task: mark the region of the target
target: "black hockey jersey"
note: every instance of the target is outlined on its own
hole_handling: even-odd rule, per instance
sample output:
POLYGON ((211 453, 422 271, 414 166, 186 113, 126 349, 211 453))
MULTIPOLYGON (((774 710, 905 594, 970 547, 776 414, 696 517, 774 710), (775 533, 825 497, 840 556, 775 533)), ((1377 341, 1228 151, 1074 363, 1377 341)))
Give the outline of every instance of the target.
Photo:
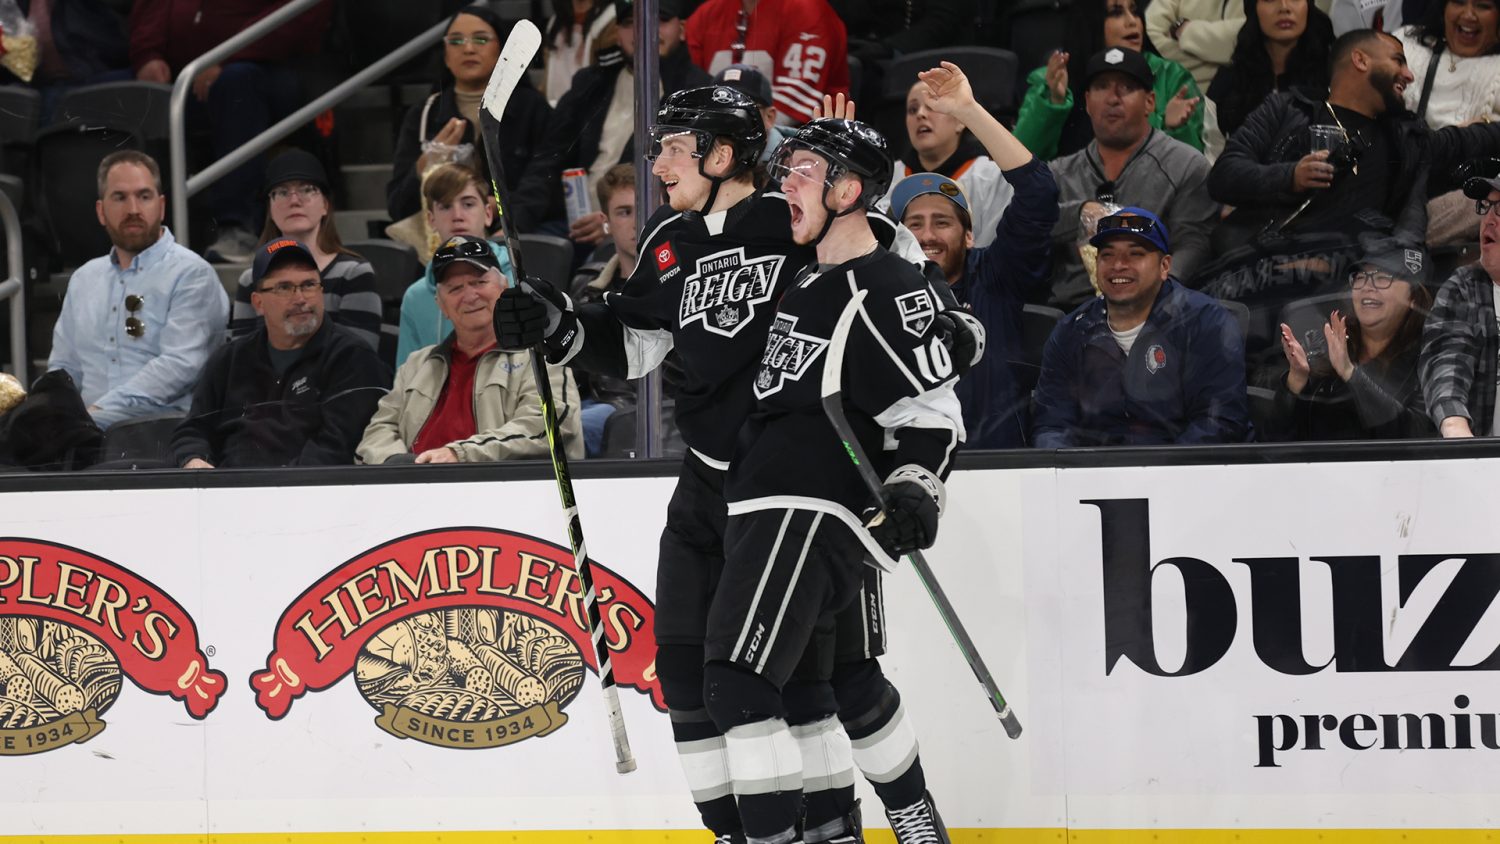
MULTIPOLYGON (((638 265, 619 293, 608 293, 604 302, 579 306, 577 316, 583 330, 574 347, 558 360, 596 373, 634 378, 647 374, 675 347, 683 372, 676 396, 676 422, 686 445, 720 468, 728 467, 736 439, 755 403, 751 389, 776 304, 791 281, 815 258, 815 249, 792 242, 789 211, 782 193, 769 190, 755 193, 723 212, 704 215, 661 207, 644 226, 638 265)), ((885 244, 896 238, 896 227, 888 219, 871 215, 872 228, 885 244)))
POLYGON ((880 478, 902 466, 914 463, 938 478, 946 475, 963 434, 962 413, 954 388, 956 377, 949 351, 933 329, 933 319, 942 304, 917 267, 879 247, 869 254, 831 268, 808 267, 790 287, 777 308, 753 384, 756 407, 739 441, 725 488, 730 514, 766 509, 812 509, 836 515, 865 537, 856 516, 872 498, 821 406, 821 388, 825 354, 840 314, 858 289, 869 291, 849 334, 843 364, 843 401, 848 419, 880 478))

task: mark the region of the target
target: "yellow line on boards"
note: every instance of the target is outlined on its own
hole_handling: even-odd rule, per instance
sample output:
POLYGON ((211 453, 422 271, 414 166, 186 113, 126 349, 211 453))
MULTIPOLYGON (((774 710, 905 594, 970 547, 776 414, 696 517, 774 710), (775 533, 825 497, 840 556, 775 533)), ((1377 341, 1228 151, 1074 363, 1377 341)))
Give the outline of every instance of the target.
MULTIPOLYGON (((306 833, 294 832, 163 835, 141 834, 25 836, 0 835, 0 844, 133 844, 140 841, 155 844, 404 844, 706 844, 704 831, 662 830, 599 830, 595 831, 449 831, 306 833)), ((1446 830, 1424 829, 1388 830, 1269 830, 1265 829, 1131 830, 997 829, 955 829, 949 831, 954 844, 1500 844, 1500 832, 1489 830, 1446 830)), ((877 829, 865 831, 868 844, 894 844, 890 831, 877 829)))

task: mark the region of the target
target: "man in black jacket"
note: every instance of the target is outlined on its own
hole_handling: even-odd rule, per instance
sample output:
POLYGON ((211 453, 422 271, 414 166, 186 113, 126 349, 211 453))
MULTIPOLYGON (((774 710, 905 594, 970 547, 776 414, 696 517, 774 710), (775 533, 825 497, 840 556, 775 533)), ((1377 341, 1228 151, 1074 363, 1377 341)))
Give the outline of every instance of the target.
POLYGON ((1231 138, 1209 175, 1208 188, 1213 199, 1237 208, 1214 235, 1215 252, 1226 257, 1199 278, 1209 280, 1204 292, 1251 305, 1250 354, 1276 346, 1279 309, 1289 301, 1342 287, 1347 261, 1360 233, 1376 231, 1410 244, 1425 243, 1428 197, 1457 187, 1447 183, 1455 166, 1468 159, 1500 153, 1500 125, 1488 124, 1432 130, 1402 105, 1402 92, 1413 80, 1399 39, 1371 30, 1355 30, 1340 37, 1332 49, 1329 92, 1300 89, 1273 93, 1231 138), (1325 149, 1313 149, 1314 135, 1332 136, 1325 149))
POLYGON ((391 373, 372 348, 351 332, 324 319, 320 276, 311 252, 297 240, 279 239, 258 247, 252 269, 253 284, 252 304, 265 322, 252 333, 221 347, 209 360, 195 388, 189 415, 174 432, 171 448, 179 467, 194 469, 224 467, 352 464, 354 451, 380 399, 390 385, 391 373))
MULTIPOLYGON (((616 0, 616 24, 619 46, 601 51, 595 63, 576 73, 569 91, 557 102, 538 152, 531 160, 511 196, 511 212, 521 231, 534 231, 542 223, 562 215, 562 174, 565 169, 582 168, 589 170, 590 191, 608 169, 618 163, 633 161, 635 31, 634 0, 616 0)), ((659 7, 659 68, 663 94, 710 84, 712 78, 693 64, 682 40, 682 25, 678 0, 661 0, 659 7)), ((576 242, 592 249, 605 238, 602 222, 594 215, 588 215, 567 234, 576 242)))

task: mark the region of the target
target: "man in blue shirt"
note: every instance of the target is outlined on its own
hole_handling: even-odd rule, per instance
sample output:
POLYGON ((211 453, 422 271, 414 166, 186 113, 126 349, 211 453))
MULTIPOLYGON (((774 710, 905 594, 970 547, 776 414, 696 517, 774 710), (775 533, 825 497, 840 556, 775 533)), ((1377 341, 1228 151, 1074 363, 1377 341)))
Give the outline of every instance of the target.
POLYGON ((188 408, 191 389, 210 352, 223 340, 230 301, 211 265, 176 241, 163 223, 165 208, 158 165, 149 155, 129 149, 106 155, 98 168, 97 216, 114 245, 109 254, 89 261, 72 274, 54 331, 49 370, 64 370, 74 379, 95 422, 103 429, 124 420, 188 408))
POLYGON ((1047 341, 1036 394, 1035 445, 1044 448, 1079 446, 1213 443, 1246 441, 1251 432, 1246 391, 1243 336, 1234 317, 1214 299, 1184 287, 1170 277, 1172 258, 1167 228, 1152 211, 1129 206, 1101 220, 1090 243, 1098 248, 1097 274, 1102 294, 1064 317, 1047 341))
POLYGON ((984 327, 990 344, 983 357, 957 384, 967 436, 965 448, 1024 448, 1029 427, 1026 397, 1021 385, 1033 379, 1022 377, 1022 313, 1027 296, 1044 286, 1049 274, 1051 232, 1058 219, 1058 187, 1047 165, 1039 160, 975 100, 963 72, 947 63, 942 70, 927 73, 928 108, 957 118, 973 132, 1014 190, 1013 197, 996 224, 993 243, 976 249, 969 198, 957 182, 938 173, 916 173, 898 182, 891 192, 891 214, 913 233, 927 258, 938 265, 959 302, 970 309, 984 327))

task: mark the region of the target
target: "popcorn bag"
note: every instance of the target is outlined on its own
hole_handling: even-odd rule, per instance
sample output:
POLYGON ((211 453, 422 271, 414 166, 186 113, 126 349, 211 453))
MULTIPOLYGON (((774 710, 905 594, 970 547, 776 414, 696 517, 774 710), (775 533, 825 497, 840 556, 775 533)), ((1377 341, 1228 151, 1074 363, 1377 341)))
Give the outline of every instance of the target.
POLYGON ((1096 232, 1099 220, 1120 210, 1120 206, 1111 201, 1090 200, 1084 203, 1080 209, 1080 235, 1077 246, 1080 256, 1096 295, 1103 295, 1097 279, 1097 248, 1088 243, 1096 232))
POLYGON ((0 415, 3 415, 21 403, 26 395, 25 389, 15 377, 7 373, 0 372, 0 415))
POLYGON ((0 65, 14 74, 24 82, 30 82, 38 65, 39 51, 34 26, 20 10, 15 0, 0 0, 0 65))

